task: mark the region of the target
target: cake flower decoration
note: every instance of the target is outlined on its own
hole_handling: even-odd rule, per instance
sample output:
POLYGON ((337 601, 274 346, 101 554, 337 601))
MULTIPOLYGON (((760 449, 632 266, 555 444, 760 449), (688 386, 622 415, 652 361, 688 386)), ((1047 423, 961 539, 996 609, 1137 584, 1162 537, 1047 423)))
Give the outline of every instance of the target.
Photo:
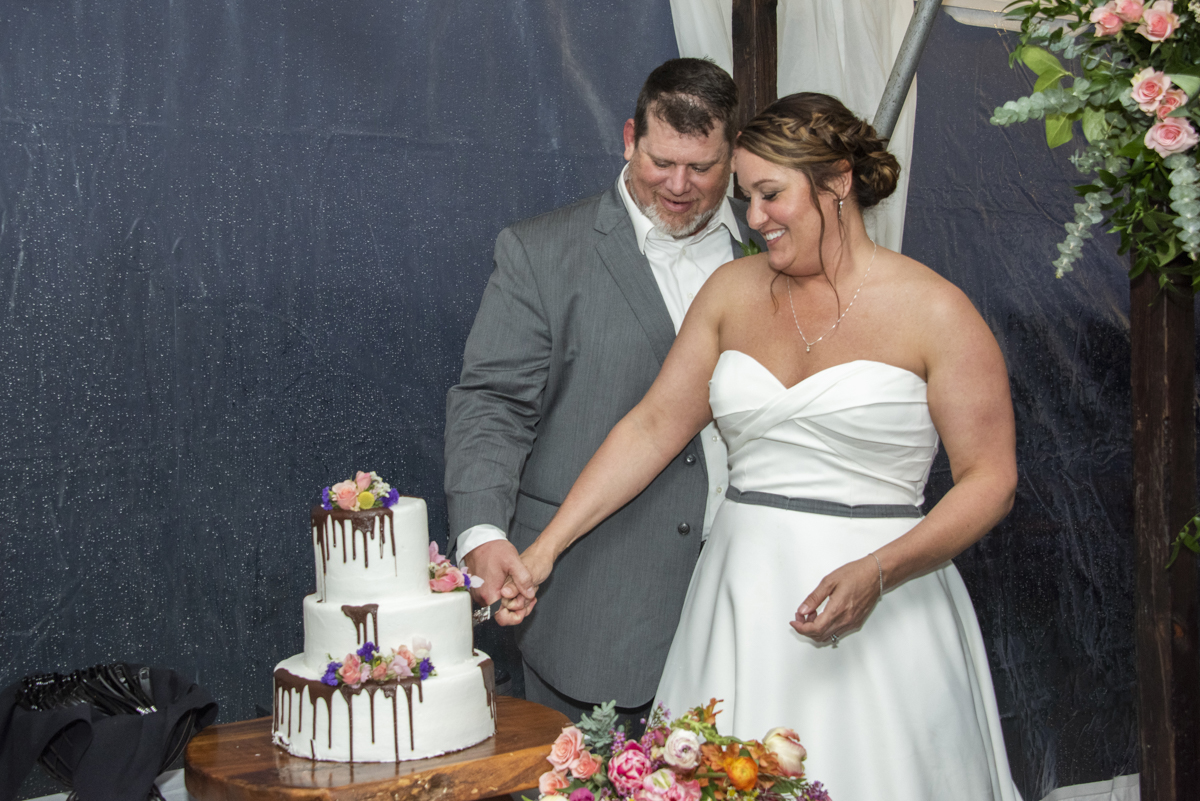
POLYGON ((381 479, 375 471, 368 472, 358 471, 354 479, 350 479, 322 488, 322 508, 329 510, 336 508, 346 511, 362 511, 380 507, 389 508, 395 505, 399 499, 399 492, 381 479))
POLYGON ((341 662, 331 659, 321 680, 324 684, 335 687, 346 686, 356 689, 366 684, 380 684, 419 676, 420 681, 436 675, 436 669, 430 658, 431 643, 427 640, 416 636, 411 649, 405 644, 385 654, 372 642, 368 641, 355 652, 347 655, 341 662))
POLYGON ((472 575, 454 566, 445 556, 440 553, 436 542, 429 542, 430 563, 429 568, 430 589, 434 592, 439 593, 463 590, 476 589, 483 586, 484 580, 480 577, 472 575))

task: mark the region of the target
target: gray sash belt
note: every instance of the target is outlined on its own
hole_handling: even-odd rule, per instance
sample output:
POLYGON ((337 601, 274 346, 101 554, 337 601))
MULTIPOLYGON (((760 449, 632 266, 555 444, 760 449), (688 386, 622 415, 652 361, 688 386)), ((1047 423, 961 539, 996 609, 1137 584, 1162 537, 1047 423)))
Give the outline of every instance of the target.
POLYGON ((793 511, 849 518, 919 518, 924 515, 919 508, 913 505, 893 504, 880 504, 850 505, 824 500, 790 497, 769 493, 754 491, 742 492, 731 485, 726 492, 726 498, 731 501, 745 504, 765 506, 793 511))

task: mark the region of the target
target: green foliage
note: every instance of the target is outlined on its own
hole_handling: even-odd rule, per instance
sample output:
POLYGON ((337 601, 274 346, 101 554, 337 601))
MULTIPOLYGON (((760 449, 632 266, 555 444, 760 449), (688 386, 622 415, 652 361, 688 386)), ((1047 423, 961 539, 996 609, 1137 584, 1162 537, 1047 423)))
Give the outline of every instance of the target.
POLYGON ((1182 547, 1187 547, 1193 554, 1200 554, 1200 514, 1186 523, 1173 542, 1169 559, 1165 567, 1169 569, 1177 559, 1182 547))
POLYGON ((617 715, 615 708, 617 703, 613 700, 594 707, 591 715, 584 714, 575 726, 584 734, 584 743, 591 752, 608 757, 610 753, 613 731, 617 729, 617 715))
POLYGON ((1044 118, 1047 143, 1052 149, 1072 141, 1074 122, 1078 120, 1087 144, 1070 159, 1078 170, 1093 179, 1076 189, 1085 201, 1075 206, 1075 219, 1069 222, 1054 265, 1059 277, 1072 269, 1093 226, 1106 222, 1120 237, 1120 253, 1132 252, 1131 278, 1149 270, 1163 286, 1177 272, 1190 277, 1194 289, 1200 289, 1200 174, 1197 170, 1197 146, 1174 154, 1159 141, 1146 139, 1152 126, 1162 126, 1157 108, 1142 108, 1131 91, 1148 69, 1165 75, 1172 89, 1188 96, 1183 104, 1162 116, 1181 120, 1182 124, 1200 128, 1200 30, 1194 4, 1174 3, 1179 25, 1163 42, 1153 42, 1137 31, 1137 23, 1127 23, 1116 35, 1098 36, 1088 17, 1100 3, 1087 0, 1034 0, 1014 3, 1008 14, 1021 21, 1021 44, 1010 57, 1010 67, 1019 62, 1037 75, 1033 93, 996 108, 990 122, 1000 126, 1044 118))

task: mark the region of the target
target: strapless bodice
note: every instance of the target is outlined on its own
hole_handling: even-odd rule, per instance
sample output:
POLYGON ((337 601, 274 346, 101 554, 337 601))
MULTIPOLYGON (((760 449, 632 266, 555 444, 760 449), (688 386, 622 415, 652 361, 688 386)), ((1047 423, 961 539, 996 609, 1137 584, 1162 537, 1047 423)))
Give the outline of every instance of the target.
POLYGON ((753 357, 735 350, 722 351, 710 383, 710 406, 729 448, 730 484, 742 491, 757 491, 850 504, 921 504, 932 461, 937 450, 938 436, 929 414, 926 383, 910 371, 882 362, 859 360, 827 368, 788 388, 753 357))

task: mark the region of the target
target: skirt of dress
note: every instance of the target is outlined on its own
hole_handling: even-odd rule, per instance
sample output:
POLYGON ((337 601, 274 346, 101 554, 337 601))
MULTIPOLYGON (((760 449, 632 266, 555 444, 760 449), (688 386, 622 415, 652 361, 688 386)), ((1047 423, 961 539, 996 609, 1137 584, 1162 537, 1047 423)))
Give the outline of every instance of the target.
POLYGON ((694 573, 656 698, 675 716, 712 698, 722 699, 718 730, 743 739, 760 739, 775 725, 795 729, 808 751, 807 775, 823 783, 836 801, 957 799, 1017 801, 1020 797, 1012 782, 984 646, 970 598, 957 570, 951 563, 888 590, 859 631, 843 633, 837 648, 799 636, 789 625, 799 605, 826 574, 885 545, 917 524, 915 519, 848 519, 728 502, 722 505, 694 573))

